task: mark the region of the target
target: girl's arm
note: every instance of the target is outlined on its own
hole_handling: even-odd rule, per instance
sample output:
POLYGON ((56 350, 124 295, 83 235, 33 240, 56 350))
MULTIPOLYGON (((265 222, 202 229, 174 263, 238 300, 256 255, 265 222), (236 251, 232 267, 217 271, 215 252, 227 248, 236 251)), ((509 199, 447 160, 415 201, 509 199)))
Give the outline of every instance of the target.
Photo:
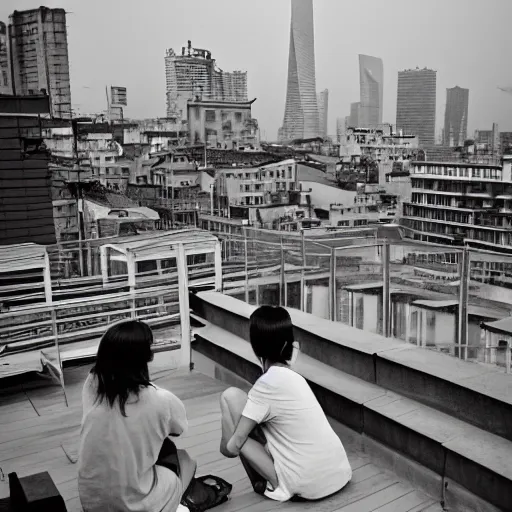
POLYGON ((175 437, 177 437, 184 433, 184 432, 188 427, 188 422, 185 408, 183 402, 175 396, 169 392, 170 412, 170 418, 168 435, 175 437))
POLYGON ((228 443, 221 442, 221 446, 220 450, 223 455, 230 458, 235 458, 239 455, 252 430, 257 426, 257 422, 242 415, 233 435, 227 442, 228 443))

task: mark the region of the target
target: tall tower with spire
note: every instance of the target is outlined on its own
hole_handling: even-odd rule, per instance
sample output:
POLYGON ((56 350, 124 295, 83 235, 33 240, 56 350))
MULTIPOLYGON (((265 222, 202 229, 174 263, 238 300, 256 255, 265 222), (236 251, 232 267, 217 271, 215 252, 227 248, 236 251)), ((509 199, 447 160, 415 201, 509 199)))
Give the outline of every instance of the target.
POLYGON ((283 125, 279 132, 280 139, 284 140, 315 137, 320 136, 319 117, 316 88, 314 38, 313 0, 291 0, 291 16, 288 76, 285 111, 283 125))

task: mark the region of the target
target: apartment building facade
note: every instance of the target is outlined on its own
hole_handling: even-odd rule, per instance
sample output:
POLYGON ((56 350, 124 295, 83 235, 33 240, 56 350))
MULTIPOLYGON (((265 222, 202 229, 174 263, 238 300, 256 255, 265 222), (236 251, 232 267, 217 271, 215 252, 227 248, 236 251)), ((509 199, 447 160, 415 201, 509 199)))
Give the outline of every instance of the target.
POLYGON ((394 162, 406 162, 417 159, 418 151, 418 137, 414 135, 408 135, 397 133, 389 126, 385 129, 348 128, 340 140, 340 161, 341 168, 346 167, 345 164, 350 163, 353 157, 367 157, 376 162, 379 171, 378 182, 381 186, 386 186, 386 175, 393 171, 394 162))
POLYGON ((216 100, 206 100, 196 99, 188 102, 188 116, 189 140, 191 144, 206 142, 211 147, 225 149, 236 149, 238 144, 259 144, 257 124, 251 114, 252 105, 255 100, 244 102, 236 102, 216 100))
POLYGON ((14 94, 21 95, 27 95, 40 94, 43 90, 49 95, 51 115, 55 118, 68 119, 72 118, 70 79, 66 19, 66 13, 64 9, 50 9, 46 7, 24 11, 15 11, 10 17, 9 32, 11 65, 12 69, 14 94))
POLYGON ((7 29, 6 24, 0 21, 0 94, 12 94, 9 66, 9 55, 7 41, 8 41, 7 34, 7 29))
POLYGON ((412 162, 410 167, 411 187, 411 202, 404 202, 401 223, 408 237, 418 240, 436 243, 459 245, 464 243, 476 247, 505 252, 512 251, 512 175, 511 171, 512 157, 503 159, 503 165, 492 165, 463 163, 412 162))
POLYGON ((291 159, 280 162, 266 165, 256 168, 242 168, 222 169, 218 171, 217 186, 218 195, 227 198, 227 206, 266 206, 278 204, 285 204, 289 203, 288 193, 298 191, 298 181, 297 162, 291 159))

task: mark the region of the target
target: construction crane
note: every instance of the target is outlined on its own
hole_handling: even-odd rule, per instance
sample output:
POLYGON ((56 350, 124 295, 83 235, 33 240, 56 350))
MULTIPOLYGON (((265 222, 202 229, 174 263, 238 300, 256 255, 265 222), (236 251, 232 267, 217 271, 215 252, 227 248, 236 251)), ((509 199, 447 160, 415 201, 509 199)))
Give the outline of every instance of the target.
POLYGON ((504 87, 502 87, 498 86, 498 89, 504 92, 512 95, 512 86, 504 87))

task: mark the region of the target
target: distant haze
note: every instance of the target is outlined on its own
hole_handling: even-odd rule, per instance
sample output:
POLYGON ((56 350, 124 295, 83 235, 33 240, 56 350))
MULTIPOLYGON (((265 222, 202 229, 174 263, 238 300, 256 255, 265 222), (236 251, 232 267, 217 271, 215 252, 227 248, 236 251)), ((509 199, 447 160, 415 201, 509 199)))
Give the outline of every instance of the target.
MULTIPOLYGON (((12 11, 36 8, 42 5, 65 8, 68 13, 68 32, 73 106, 83 113, 98 112, 106 108, 105 85, 126 86, 128 95, 127 117, 139 118, 165 116, 165 81, 164 56, 167 47, 180 51, 190 38, 194 47, 210 49, 219 67, 227 71, 239 69, 248 71, 249 97, 258 99, 253 107, 253 116, 258 118, 263 138, 274 139, 283 120, 285 99, 289 42, 290 2, 285 0, 48 0, 0 0, 0 20, 7 22, 12 11)), ((350 102, 359 101, 358 53, 381 57, 384 63, 384 121, 395 123, 397 72, 405 68, 426 67, 437 69, 437 128, 443 126, 446 88, 457 85, 470 89, 468 135, 472 135, 475 128, 490 129, 493 121, 498 123, 501 131, 512 130, 512 95, 498 90, 498 86, 512 86, 512 68, 510 64, 512 0, 387 0, 367 0, 363 3, 338 0, 315 0, 316 81, 318 91, 329 88, 329 134, 335 133, 335 118, 349 115, 350 102)))

